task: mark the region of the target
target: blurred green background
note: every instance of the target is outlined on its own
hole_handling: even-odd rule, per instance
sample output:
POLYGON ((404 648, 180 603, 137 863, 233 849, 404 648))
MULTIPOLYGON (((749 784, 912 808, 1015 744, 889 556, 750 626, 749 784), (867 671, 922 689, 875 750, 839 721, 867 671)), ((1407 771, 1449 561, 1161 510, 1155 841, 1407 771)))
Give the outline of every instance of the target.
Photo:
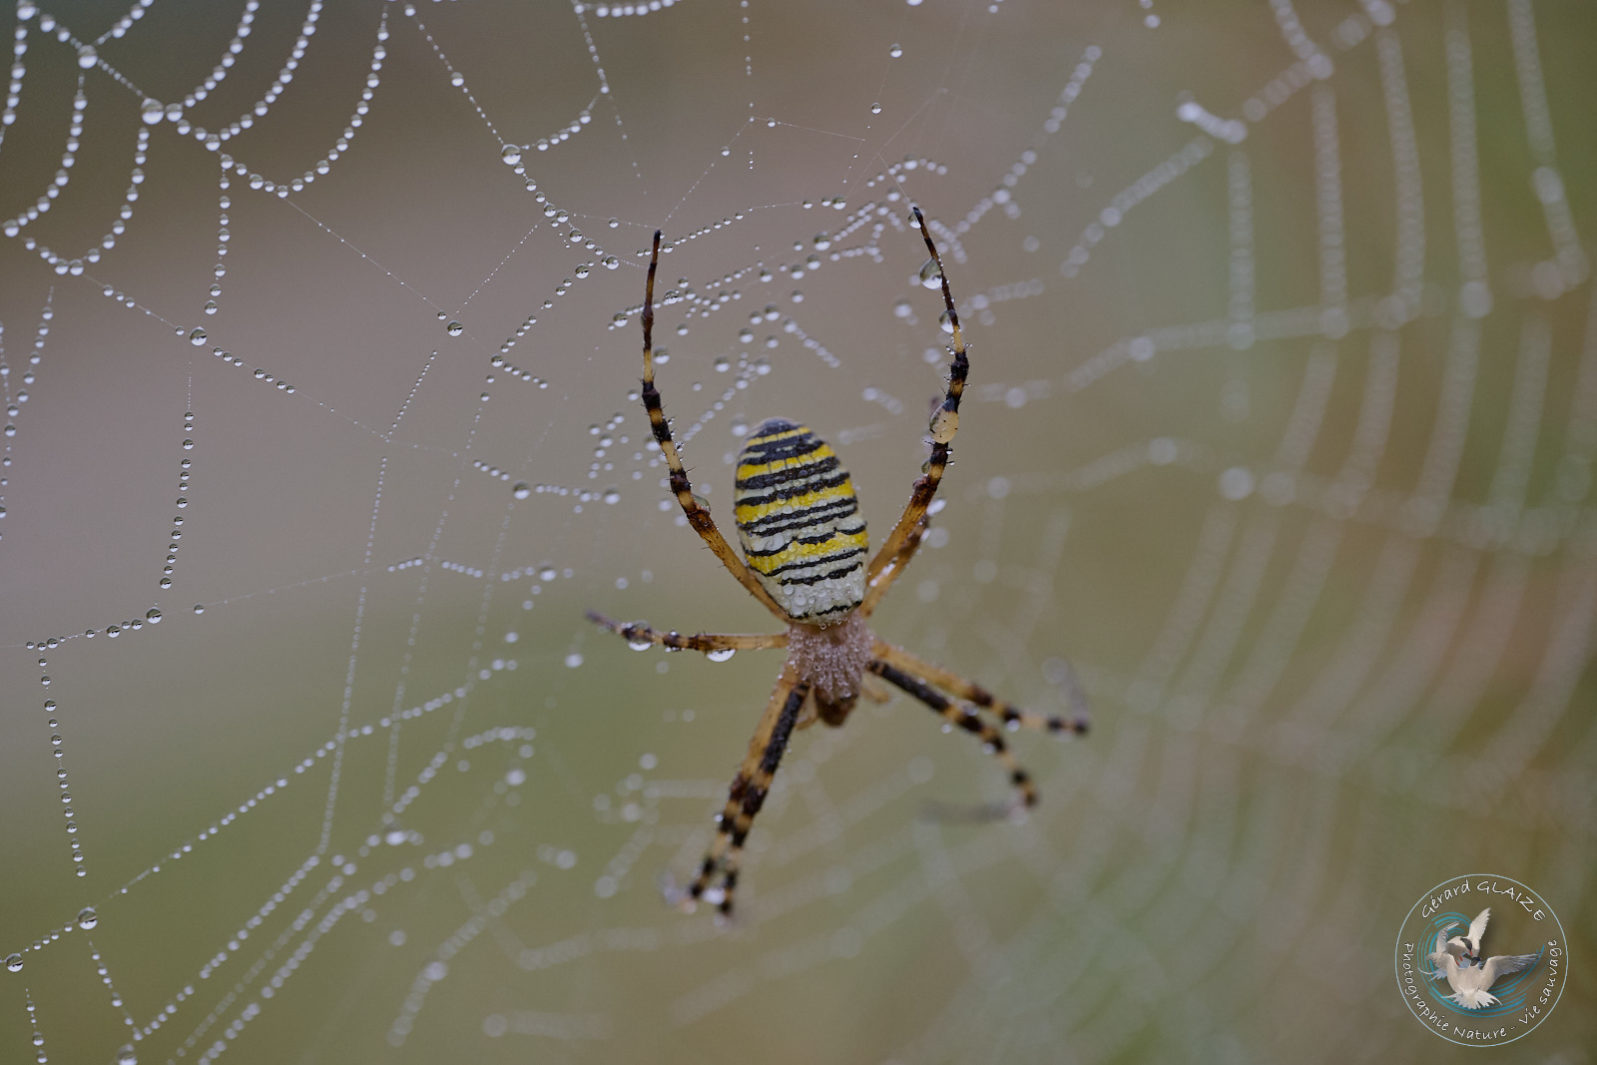
MULTIPOLYGON (((1038 2, 565 4, 34 4, 15 4, 11 85, 0 131, 0 381, 7 403, 0 527, 0 957, 0 1060, 1013 1062, 1453 1060, 1460 1052, 1409 1017, 1394 980, 1393 947, 1409 908, 1445 878, 1491 871, 1535 888, 1560 917, 1573 962, 1556 1012, 1494 1060, 1592 1061, 1597 643, 1597 306, 1591 281, 1596 23, 1582 4, 1038 2), (690 632, 772 627, 677 516, 637 398, 637 318, 650 233, 664 228, 661 388, 701 494, 724 516, 740 434, 769 415, 803 419, 840 450, 879 541, 925 457, 925 416, 947 364, 909 203, 931 218, 972 343, 970 391, 933 535, 877 617, 880 634, 1046 713, 1085 690, 1095 730, 1081 743, 1015 736, 1043 802, 1022 824, 951 823, 930 810, 1004 798, 998 765, 905 698, 798 735, 752 835, 734 922, 668 909, 659 885, 691 874, 780 662, 637 653, 582 621, 585 608, 690 632)), ((1518 953, 1537 931, 1499 907, 1488 948, 1518 953)))

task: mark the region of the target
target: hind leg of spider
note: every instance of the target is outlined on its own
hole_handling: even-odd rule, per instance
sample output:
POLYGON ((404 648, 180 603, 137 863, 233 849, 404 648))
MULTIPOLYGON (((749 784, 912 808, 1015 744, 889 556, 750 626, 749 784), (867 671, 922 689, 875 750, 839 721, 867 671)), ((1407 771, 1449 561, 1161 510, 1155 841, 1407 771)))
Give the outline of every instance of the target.
MULTIPOLYGON (((978 684, 877 638, 873 644, 873 654, 876 658, 905 672, 923 679, 963 700, 994 714, 1010 729, 1026 728, 1058 735, 1083 735, 1089 730, 1090 720, 1082 706, 1078 705, 1074 716, 1044 715, 1025 710, 997 697, 978 684)), ((1073 701, 1080 699, 1079 693, 1075 693, 1073 701)))
POLYGON ((1029 775, 1016 761, 996 727, 971 710, 951 700, 924 681, 877 657, 870 662, 870 671, 909 694, 937 713, 947 722, 977 736, 987 751, 999 759, 1017 793, 1016 803, 985 814, 991 817, 1002 816, 1019 808, 1035 806, 1038 795, 1029 775))
POLYGON ((872 583, 868 583, 866 593, 859 609, 862 616, 870 617, 882 598, 908 565, 921 544, 929 524, 929 515, 923 514, 905 538, 896 555, 884 564, 872 583))
POLYGON ((717 823, 717 835, 702 860, 698 874, 685 890, 671 899, 684 911, 691 912, 701 898, 713 898, 723 916, 732 912, 742 848, 754 820, 761 809, 811 686, 800 680, 792 664, 785 666, 734 780, 717 823), (719 891, 711 892, 711 885, 719 873, 719 891))
MULTIPOLYGON (((938 274, 947 317, 952 328, 953 354, 944 398, 930 420, 931 453, 923 474, 914 483, 911 496, 902 514, 870 564, 867 576, 869 603, 871 609, 902 572, 914 548, 905 544, 924 530, 924 519, 948 464, 951 445, 958 428, 959 410, 968 372, 967 350, 958 315, 938 251, 919 208, 915 206, 913 213, 938 274)), ((862 606, 862 612, 868 616, 870 611, 862 606)))
POLYGON ((603 628, 625 639, 629 644, 643 649, 645 645, 663 646, 675 650, 690 650, 710 654, 784 647, 789 639, 786 633, 766 634, 724 634, 704 633, 686 635, 673 631, 662 632, 653 628, 644 622, 618 622, 591 610, 586 613, 587 618, 603 628))
POLYGON ((786 615, 745 563, 734 551, 717 528, 707 508, 697 500, 663 410, 661 396, 655 384, 652 332, 654 317, 653 298, 662 234, 657 230, 654 235, 641 318, 643 337, 643 372, 640 396, 650 422, 652 433, 666 461, 669 471, 669 485, 689 523, 730 573, 758 600, 777 617, 786 620, 786 615))

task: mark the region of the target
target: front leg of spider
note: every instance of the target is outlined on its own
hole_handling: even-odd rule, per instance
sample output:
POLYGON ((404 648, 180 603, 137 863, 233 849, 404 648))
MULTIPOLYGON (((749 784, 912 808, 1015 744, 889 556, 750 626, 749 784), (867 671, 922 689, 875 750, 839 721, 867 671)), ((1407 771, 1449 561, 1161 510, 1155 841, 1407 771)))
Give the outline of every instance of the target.
POLYGON ((832 448, 802 424, 779 418, 766 420, 749 438, 738 459, 733 505, 742 558, 734 553, 705 507, 696 500, 655 384, 652 339, 654 286, 661 249, 661 233, 654 235, 642 309, 643 349, 642 401, 669 472, 668 485, 692 527, 732 576, 784 624, 787 631, 773 634, 664 633, 640 622, 620 623, 590 611, 589 619, 635 646, 699 651, 714 659, 742 649, 786 648, 787 658, 718 816, 715 836, 687 888, 669 894, 684 910, 708 900, 724 915, 731 915, 746 838, 766 799, 794 730, 817 720, 836 728, 844 723, 863 692, 865 674, 874 674, 926 705, 948 723, 974 734, 1004 767, 1023 807, 1037 801, 1031 778, 1014 759, 998 730, 977 711, 993 713, 1006 727, 1026 726, 1067 733, 1085 732, 1085 722, 1031 714, 993 696, 978 685, 874 637, 865 621, 914 557, 926 530, 927 514, 947 466, 968 370, 968 356, 958 316, 936 247, 919 208, 912 211, 939 280, 953 341, 947 388, 929 424, 931 456, 904 509, 881 548, 872 556, 851 478, 832 448))

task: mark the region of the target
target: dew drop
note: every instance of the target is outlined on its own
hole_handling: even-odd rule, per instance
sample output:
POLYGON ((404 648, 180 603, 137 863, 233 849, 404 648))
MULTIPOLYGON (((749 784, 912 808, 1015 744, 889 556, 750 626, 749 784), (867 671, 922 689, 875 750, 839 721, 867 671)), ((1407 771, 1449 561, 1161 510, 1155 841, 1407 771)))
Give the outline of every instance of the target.
POLYGON ((80 929, 87 930, 91 930, 97 926, 98 922, 98 917, 97 913, 93 907, 85 907, 77 914, 77 924, 80 929))
POLYGON ((935 290, 940 289, 942 276, 941 270, 936 260, 929 258, 919 270, 919 280, 922 287, 935 290))
POLYGON ((525 482, 518 482, 513 486, 512 491, 513 498, 520 500, 524 500, 530 497, 532 490, 530 486, 525 482))
POLYGON ((901 58, 904 53, 901 44, 895 43, 890 47, 888 55, 892 58, 901 58))
POLYGON ((724 662, 732 658, 736 652, 736 648, 727 648, 711 651, 706 654, 706 658, 712 662, 724 662))
POLYGON ((98 64, 98 53, 92 45, 85 44, 78 49, 77 64, 82 69, 92 69, 98 64))
POLYGON ((583 657, 580 653, 572 652, 565 657, 564 661, 565 667, 574 669, 580 667, 583 663, 583 657))
POLYGON ((208 338, 204 328, 194 328, 188 335, 189 342, 195 346, 200 346, 204 344, 208 338))
POLYGON ((446 324, 446 331, 450 337, 457 337, 463 334, 464 330, 464 326, 458 321, 452 320, 446 324))
POLYGON ((9 972, 19 972, 23 967, 23 960, 20 954, 16 953, 12 953, 5 958, 5 965, 9 972))
POLYGON ((645 651, 651 648, 653 645, 652 641, 646 638, 636 638, 628 641, 628 646, 635 651, 645 651))
POLYGON ((151 624, 159 624, 163 617, 162 612, 153 608, 146 612, 145 618, 151 624))
POLYGON ((506 144, 501 151, 501 160, 507 165, 512 167, 520 164, 522 160, 522 149, 520 145, 506 144))

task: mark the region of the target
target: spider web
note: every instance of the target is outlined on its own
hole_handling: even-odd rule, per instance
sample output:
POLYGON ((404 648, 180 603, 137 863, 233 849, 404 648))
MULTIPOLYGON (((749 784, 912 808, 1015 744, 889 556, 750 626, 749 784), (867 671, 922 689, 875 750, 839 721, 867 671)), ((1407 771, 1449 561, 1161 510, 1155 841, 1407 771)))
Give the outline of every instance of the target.
MULTIPOLYGON (((0 886, 0 1058, 23 1061, 837 1060, 890 1062, 1414 1058, 1439 1052, 1389 986, 1391 937, 1416 897, 1447 875, 1487 867, 1529 884, 1557 906, 1578 960, 1592 951, 1597 583, 1597 292, 1590 281, 1592 24, 1573 4, 1271 4, 1202 11, 1165 3, 598 4, 60 5, 18 2, 0 140, 0 479, 0 792, 7 872, 0 886), (883 635, 1045 713, 1086 692, 1095 732, 1080 744, 1016 736, 1043 802, 1023 823, 970 825, 927 810, 1004 797, 997 763, 904 698, 798 736, 751 838, 735 923, 662 906, 659 879, 691 872, 779 663, 773 655, 640 655, 581 620, 586 607, 687 632, 771 628, 679 518, 637 400, 637 316, 650 232, 663 226, 660 386, 700 492, 723 517, 740 436, 768 415, 802 418, 842 452, 878 539, 908 495, 947 358, 908 205, 927 209, 973 344, 965 416, 928 542, 876 617, 883 635)), ((1590 969, 1573 966, 1572 1002, 1515 1050, 1582 1062, 1597 1038, 1590 969)))

